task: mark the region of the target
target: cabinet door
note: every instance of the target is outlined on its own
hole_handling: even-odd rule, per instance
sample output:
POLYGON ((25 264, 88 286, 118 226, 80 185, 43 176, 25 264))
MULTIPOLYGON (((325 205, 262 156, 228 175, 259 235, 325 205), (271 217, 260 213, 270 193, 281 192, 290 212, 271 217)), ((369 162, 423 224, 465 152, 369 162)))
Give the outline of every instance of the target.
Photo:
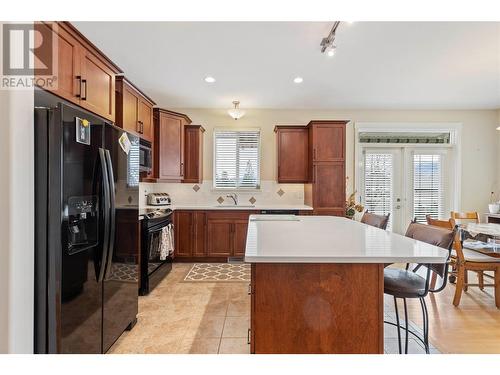
POLYGON ((202 156, 202 131, 198 128, 185 127, 185 149, 184 153, 185 163, 185 173, 183 182, 196 183, 202 183, 202 162, 203 164, 202 156))
POLYGON ((175 257, 192 257, 193 239, 193 213, 190 211, 176 211, 175 216, 175 237, 174 241, 175 247, 175 257))
POLYGON ((232 229, 233 227, 232 220, 224 219, 208 219, 207 232, 208 241, 207 242, 207 256, 231 256, 232 252, 233 243, 232 242, 232 229))
POLYGON ((234 220, 233 237, 233 256, 245 256, 246 243, 248 224, 248 220, 234 220))
POLYGON ((183 152, 184 132, 182 119, 174 117, 161 113, 159 120, 159 136, 155 141, 159 153, 158 178, 160 179, 175 180, 181 180, 183 177, 183 171, 184 167, 183 162, 183 152))
POLYGON ((314 209, 328 208, 343 209, 345 205, 345 168, 343 162, 335 162, 331 163, 318 163, 313 166, 313 177, 314 209))
POLYGON ((308 182, 308 129, 304 128, 298 129, 280 129, 277 131, 278 161, 278 182, 283 183, 289 183, 293 182, 298 183, 308 182))
POLYGON ((140 136, 140 130, 138 114, 139 104, 139 99, 134 90, 127 85, 123 83, 123 90, 122 94, 123 98, 123 106, 122 110, 123 114, 122 125, 123 129, 139 136, 140 136))
POLYGON ((141 137, 151 142, 153 138, 153 109, 151 105, 147 102, 139 98, 138 113, 138 121, 140 122, 141 130, 141 137))
MULTIPOLYGON (((43 88, 73 103, 80 104, 80 82, 79 77, 81 73, 80 64, 80 45, 76 39, 63 29, 52 23, 51 26, 45 23, 36 23, 35 28, 43 38, 49 38, 54 36, 53 40, 57 45, 57 71, 55 75, 57 78, 57 87, 52 89, 48 86, 43 88)), ((46 51, 43 49, 36 49, 35 54, 41 54, 52 53, 52 51, 46 51)), ((35 69, 35 75, 38 73, 35 69)))
POLYGON ((207 217, 206 212, 202 211, 196 211, 193 213, 194 219, 193 252, 193 257, 201 257, 206 256, 206 247, 207 217))
POLYGON ((313 134, 312 145, 313 148, 312 153, 313 161, 339 161, 344 160, 345 156, 344 146, 345 142, 345 124, 313 124, 312 129, 313 134))
POLYGON ((85 108, 103 117, 113 121, 115 120, 115 73, 94 55, 90 51, 82 50, 81 67, 81 71, 82 75, 80 105, 85 108))

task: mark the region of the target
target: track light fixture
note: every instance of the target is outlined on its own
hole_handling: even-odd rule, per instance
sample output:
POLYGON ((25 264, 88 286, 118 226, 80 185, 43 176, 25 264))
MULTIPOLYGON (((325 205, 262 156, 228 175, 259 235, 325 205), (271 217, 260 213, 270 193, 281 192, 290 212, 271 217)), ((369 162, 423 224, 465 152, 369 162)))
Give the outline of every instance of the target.
POLYGON ((331 57, 335 54, 335 49, 336 47, 334 42, 335 42, 336 33, 337 29, 340 24, 340 21, 335 21, 327 37, 326 37, 322 39, 320 44, 322 53, 327 53, 328 56, 331 57))

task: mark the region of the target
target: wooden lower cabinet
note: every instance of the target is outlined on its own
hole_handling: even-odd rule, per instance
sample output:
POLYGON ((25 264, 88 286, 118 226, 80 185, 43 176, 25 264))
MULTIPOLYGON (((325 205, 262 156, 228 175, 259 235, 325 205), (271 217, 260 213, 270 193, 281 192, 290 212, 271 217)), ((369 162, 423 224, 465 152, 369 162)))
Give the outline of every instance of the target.
POLYGON ((174 215, 175 237, 174 236, 175 252, 175 257, 192 257, 193 242, 194 237, 193 228, 193 211, 176 211, 174 215))
POLYGON ((233 230, 233 222, 229 219, 213 219, 209 218, 207 228, 208 235, 207 250, 207 254, 210 256, 231 256, 233 246, 232 242, 233 230))
POLYGON ((384 350, 383 339, 383 313, 384 309, 383 296, 383 264, 377 264, 260 263, 253 263, 251 274, 251 329, 249 333, 252 354, 382 354, 384 350))
POLYGON ((206 212, 194 210, 192 211, 175 211, 174 216, 175 238, 174 237, 175 257, 183 258, 200 257, 206 256, 206 212))
POLYGON ((233 226, 233 256, 244 256, 245 253, 248 224, 248 217, 247 220, 243 220, 239 219, 234 221, 233 226))
POLYGON ((244 256, 246 244, 246 239, 248 224, 248 217, 253 212, 241 211, 214 211, 192 210, 180 210, 174 212, 175 240, 175 256, 178 258, 208 258, 225 258, 234 256, 239 257, 244 256))
POLYGON ((248 217, 253 212, 247 211, 213 211, 207 213, 207 256, 217 257, 224 256, 244 256, 246 244, 246 239, 248 224, 248 217))

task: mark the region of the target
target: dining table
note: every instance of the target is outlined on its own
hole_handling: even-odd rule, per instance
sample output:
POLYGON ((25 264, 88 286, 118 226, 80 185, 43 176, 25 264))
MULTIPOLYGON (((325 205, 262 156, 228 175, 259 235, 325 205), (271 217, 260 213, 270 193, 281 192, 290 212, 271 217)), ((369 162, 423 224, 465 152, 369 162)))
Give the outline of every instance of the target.
POLYGON ((458 228, 461 242, 463 247, 469 250, 472 250, 482 254, 497 258, 500 258, 500 224, 492 223, 467 223, 458 226, 458 228))

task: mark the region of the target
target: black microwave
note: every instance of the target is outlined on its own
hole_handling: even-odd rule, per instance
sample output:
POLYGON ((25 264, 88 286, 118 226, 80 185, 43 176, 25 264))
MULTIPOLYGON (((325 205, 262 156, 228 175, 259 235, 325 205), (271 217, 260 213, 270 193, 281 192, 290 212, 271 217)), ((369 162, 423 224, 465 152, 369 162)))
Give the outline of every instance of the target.
POLYGON ((140 172, 145 172, 150 173, 152 169, 152 152, 151 143, 141 139, 140 142, 140 159, 139 168, 140 172))

